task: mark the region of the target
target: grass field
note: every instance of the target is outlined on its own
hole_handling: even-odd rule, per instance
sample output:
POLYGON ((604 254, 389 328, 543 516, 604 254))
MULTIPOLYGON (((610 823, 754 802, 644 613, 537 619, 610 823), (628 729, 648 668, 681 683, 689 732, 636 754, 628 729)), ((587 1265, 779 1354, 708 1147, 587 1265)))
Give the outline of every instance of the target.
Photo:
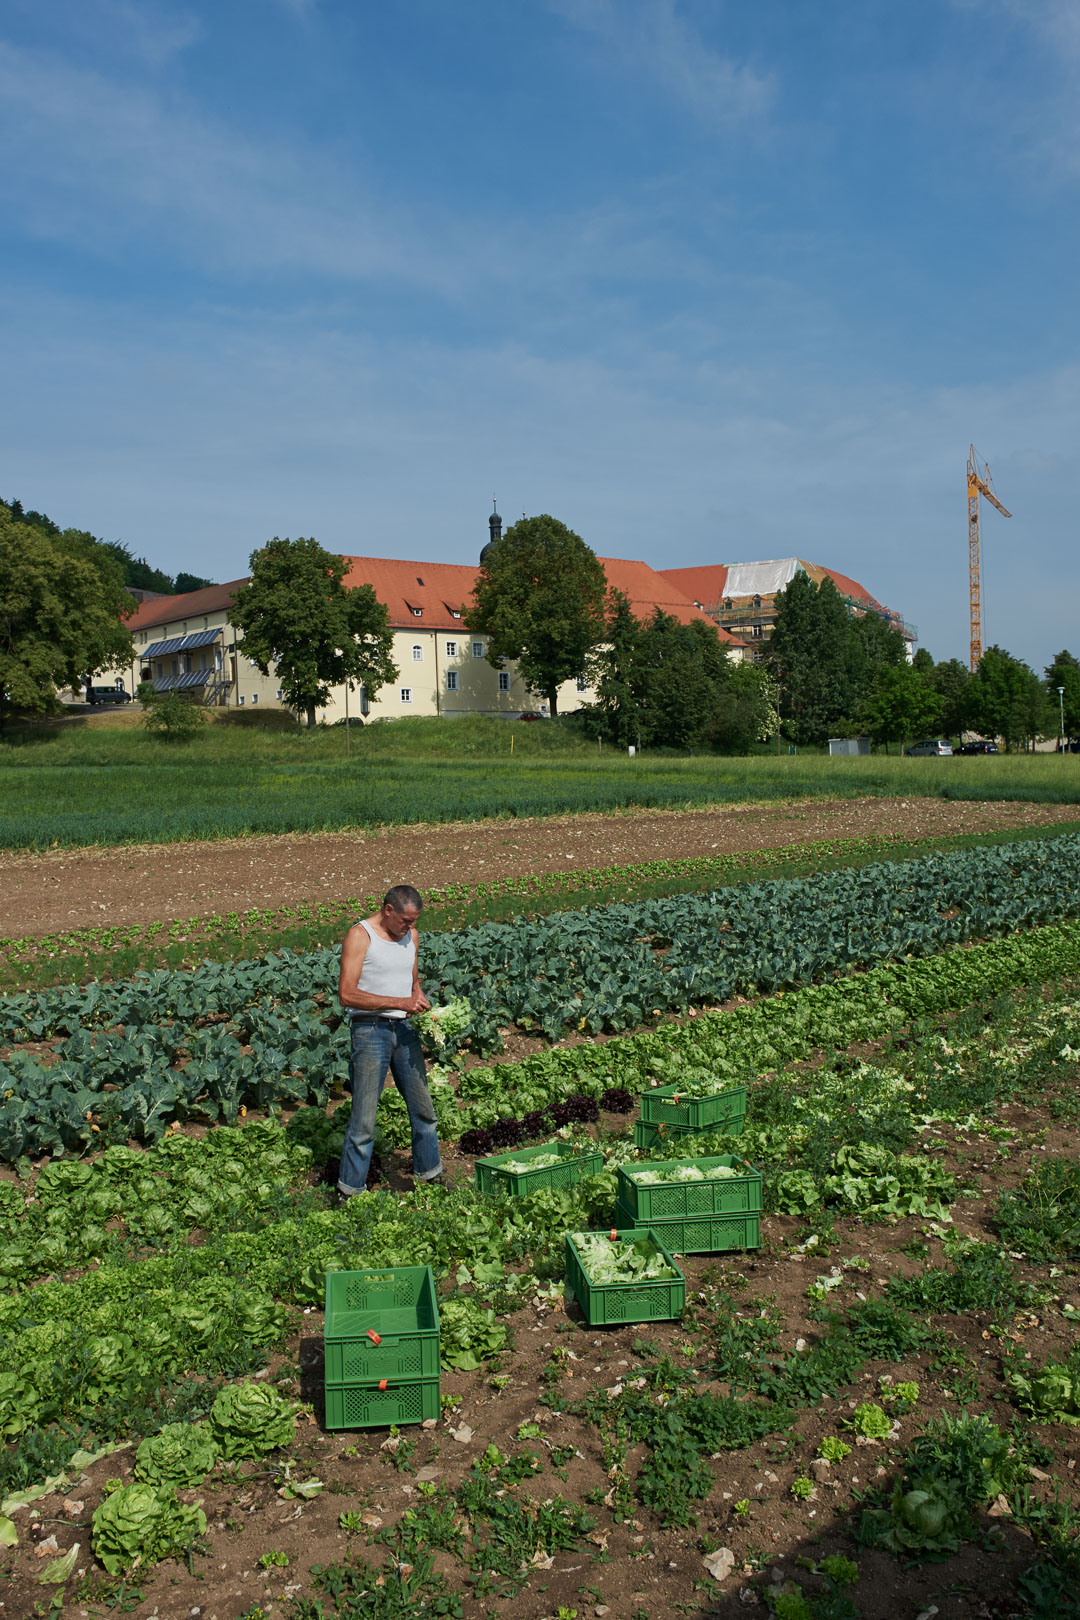
POLYGON ((640 807, 673 807, 801 797, 936 796, 977 800, 1080 801, 1080 760, 1071 756, 1027 755, 961 759, 782 757, 629 757, 590 749, 553 728, 482 722, 411 722, 363 729, 354 735, 349 756, 341 729, 308 734, 214 726, 188 744, 167 745, 132 728, 61 729, 20 734, 0 744, 0 847, 19 848, 176 841, 290 831, 309 831, 640 807))

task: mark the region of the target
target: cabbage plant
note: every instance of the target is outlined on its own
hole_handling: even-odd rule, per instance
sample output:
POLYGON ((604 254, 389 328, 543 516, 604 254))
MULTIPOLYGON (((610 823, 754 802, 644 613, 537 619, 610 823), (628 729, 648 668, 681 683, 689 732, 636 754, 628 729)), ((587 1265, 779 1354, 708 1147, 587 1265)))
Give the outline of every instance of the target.
POLYGON ((118 1488, 106 1497, 94 1512, 92 1524, 92 1545, 96 1555, 108 1573, 118 1575, 141 1564, 147 1565, 169 1556, 181 1554, 206 1532, 206 1518, 201 1508, 179 1502, 175 1487, 139 1481, 128 1486, 118 1488))
POLYGON ((213 1467, 218 1458, 219 1451, 207 1424, 175 1422, 164 1426, 157 1434, 143 1440, 137 1450, 135 1471, 138 1478, 150 1484, 169 1484, 179 1487, 197 1486, 213 1467))
POLYGON ((276 1390, 265 1383, 249 1382, 225 1386, 215 1399, 210 1418, 211 1431, 223 1457, 228 1459, 261 1457, 280 1447, 290 1445, 295 1435, 295 1407, 276 1390))

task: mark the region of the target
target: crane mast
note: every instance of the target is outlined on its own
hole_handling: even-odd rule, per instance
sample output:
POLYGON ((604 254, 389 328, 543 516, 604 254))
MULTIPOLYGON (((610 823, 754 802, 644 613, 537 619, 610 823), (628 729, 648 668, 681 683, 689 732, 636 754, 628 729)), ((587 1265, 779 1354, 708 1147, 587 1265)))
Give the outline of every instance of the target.
POLYGON ((982 657, 981 586, 981 555, 979 517, 979 498, 981 493, 1005 518, 1011 516, 995 495, 990 484, 990 471, 984 462, 985 479, 980 476, 978 460, 974 446, 970 444, 967 468, 970 619, 970 667, 972 674, 976 671, 982 657))

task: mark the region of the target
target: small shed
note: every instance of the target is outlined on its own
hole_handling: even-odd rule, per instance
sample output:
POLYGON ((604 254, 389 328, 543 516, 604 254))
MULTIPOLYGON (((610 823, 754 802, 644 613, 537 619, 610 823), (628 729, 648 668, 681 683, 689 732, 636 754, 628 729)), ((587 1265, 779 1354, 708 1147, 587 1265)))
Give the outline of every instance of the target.
POLYGON ((870 755, 870 738, 830 738, 828 743, 830 755, 870 755))

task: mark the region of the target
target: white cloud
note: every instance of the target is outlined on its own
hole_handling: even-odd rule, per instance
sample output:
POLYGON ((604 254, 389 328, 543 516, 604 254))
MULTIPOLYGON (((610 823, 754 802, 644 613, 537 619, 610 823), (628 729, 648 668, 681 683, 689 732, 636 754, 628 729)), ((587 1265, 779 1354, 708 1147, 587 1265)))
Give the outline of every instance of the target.
POLYGON ((761 121, 768 113, 776 93, 773 79, 707 45, 695 26, 681 13, 675 0, 547 0, 550 10, 577 29, 599 39, 623 71, 651 80, 702 123, 722 126, 761 121))
POLYGON ((973 432, 1013 520, 988 513, 983 541, 986 635, 1036 663, 1076 641, 1073 608, 1080 586, 1080 560, 1068 542, 1080 465, 1080 371, 1069 367, 999 385, 935 389, 865 380, 845 386, 792 355, 749 366, 691 366, 647 342, 619 359, 582 352, 542 355, 524 341, 461 345, 355 332, 347 322, 307 313, 271 320, 239 310, 157 322, 28 293, 0 302, 18 394, 0 443, 6 494, 130 544, 158 563, 229 578, 245 571, 248 553, 275 533, 313 533, 329 547, 391 556, 471 561, 483 537, 489 491, 497 488, 502 512, 553 510, 604 554, 642 557, 657 567, 797 554, 840 568, 914 620, 935 656, 965 656, 967 629, 965 455, 973 432))
MULTIPOLYGON (((347 277, 394 276, 428 285, 447 286, 454 257, 430 252, 409 217, 385 204, 360 152, 346 168, 309 148, 302 137, 257 140, 246 136, 167 90, 121 83, 41 54, 0 43, 0 136, 5 152, 0 193, 25 230, 113 256, 124 256, 134 244, 164 246, 183 263, 251 272, 302 270, 347 277)), ((434 228, 453 232, 452 222, 436 222, 434 228)))

